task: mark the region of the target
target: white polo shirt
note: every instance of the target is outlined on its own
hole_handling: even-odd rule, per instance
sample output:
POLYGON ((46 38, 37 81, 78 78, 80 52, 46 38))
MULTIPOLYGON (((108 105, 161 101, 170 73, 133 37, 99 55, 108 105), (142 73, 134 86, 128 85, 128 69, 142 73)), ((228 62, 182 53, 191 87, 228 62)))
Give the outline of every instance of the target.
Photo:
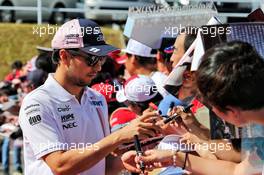
MULTIPOLYGON (((90 88, 85 88, 80 104, 76 98, 67 91, 53 78, 53 74, 50 74, 44 85, 41 86, 27 95, 23 101, 20 111, 19 118, 20 125, 23 131, 24 145, 25 175, 53 175, 51 170, 41 158, 45 155, 58 150, 81 149, 80 153, 85 149, 99 149, 96 145, 92 146, 91 144, 96 143, 110 133, 109 129, 108 118, 107 104, 103 96, 90 88)), ((103 159, 90 169, 79 174, 81 175, 105 175, 105 159, 103 159)))

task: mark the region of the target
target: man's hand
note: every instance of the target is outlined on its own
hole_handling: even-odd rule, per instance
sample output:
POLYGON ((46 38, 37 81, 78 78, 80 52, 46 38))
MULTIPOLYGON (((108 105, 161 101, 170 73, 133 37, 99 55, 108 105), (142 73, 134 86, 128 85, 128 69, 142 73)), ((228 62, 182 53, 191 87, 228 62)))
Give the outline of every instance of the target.
POLYGON ((125 142, 133 141, 135 135, 138 135, 140 139, 144 139, 155 136, 161 132, 161 128, 155 124, 158 119, 159 121, 161 117, 155 112, 150 112, 148 109, 143 112, 143 115, 135 119, 128 125, 121 129, 117 131, 120 135, 125 144, 125 142))
POLYGON ((190 125, 196 121, 195 117, 191 111, 185 112, 184 111, 184 107, 180 106, 175 106, 177 107, 174 107, 171 113, 172 113, 172 115, 176 113, 181 116, 182 120, 187 126, 190 125))
POLYGON ((157 121, 159 122, 155 123, 161 127, 161 133, 164 135, 177 134, 182 135, 186 133, 187 131, 183 126, 179 124, 175 121, 172 121, 166 124, 165 125, 163 120, 161 121, 157 121))
POLYGON ((159 168, 168 166, 172 165, 172 161, 173 153, 172 151, 154 150, 147 150, 149 151, 145 151, 143 156, 139 157, 136 155, 136 151, 130 151, 125 153, 121 158, 122 161, 124 166, 127 170, 132 172, 139 173, 140 171, 139 165, 139 161, 143 161, 145 165, 146 169, 146 171, 151 171, 156 168, 159 168))
POLYGON ((188 144, 193 143, 197 144, 202 143, 206 143, 206 141, 201 139, 194 134, 193 134, 189 132, 185 134, 184 134, 180 140, 182 142, 186 142, 188 144))
POLYGON ((155 168, 158 168, 170 166, 173 164, 172 158, 174 154, 173 151, 165 150, 149 150, 145 151, 143 156, 141 157, 136 157, 136 162, 138 165, 139 161, 143 161, 148 169, 147 170, 151 171, 155 168))
POLYGON ((141 171, 136 165, 136 151, 130 151, 126 152, 126 153, 122 155, 121 159, 124 166, 128 171, 136 173, 140 173, 141 171))

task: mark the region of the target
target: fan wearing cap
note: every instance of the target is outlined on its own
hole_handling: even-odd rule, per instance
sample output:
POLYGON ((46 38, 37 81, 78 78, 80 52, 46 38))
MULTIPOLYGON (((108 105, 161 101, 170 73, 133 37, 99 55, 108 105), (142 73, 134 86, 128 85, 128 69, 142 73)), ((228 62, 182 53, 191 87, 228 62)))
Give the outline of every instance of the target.
POLYGON ((126 53, 127 57, 125 64, 125 67, 128 72, 131 76, 140 74, 148 76, 154 81, 157 86, 159 92, 162 96, 166 96, 168 94, 164 88, 163 87, 163 82, 167 77, 166 75, 162 73, 157 71, 157 63, 156 54, 152 54, 153 49, 135 40, 131 39, 128 42, 126 49, 122 50, 126 53))
POLYGON ((174 46, 165 49, 165 52, 172 53, 171 60, 175 68, 173 69, 165 83, 165 88, 171 95, 169 96, 165 97, 161 104, 167 101, 170 101, 171 96, 172 95, 180 100, 184 106, 191 104, 195 105, 191 109, 192 113, 188 113, 191 115, 186 115, 182 116, 183 121, 195 134, 204 139, 208 139, 210 134, 209 127, 210 127, 209 118, 209 110, 196 98, 197 92, 197 88, 195 82, 195 77, 194 72, 191 71, 191 63, 186 62, 179 66, 175 67, 181 58, 191 45, 196 38, 197 28, 190 26, 187 27, 182 29, 182 30, 177 37, 174 46))
POLYGON ((28 85, 29 85, 33 88, 36 88, 43 84, 48 76, 48 73, 54 72, 56 68, 56 67, 55 63, 54 65, 51 58, 53 51, 53 49, 51 48, 47 48, 38 46, 37 49, 39 51, 39 55, 31 60, 27 65, 29 70, 27 75, 28 85))
POLYGON ((170 53, 172 53, 170 60, 172 62, 172 66, 175 67, 180 60, 184 54, 188 49, 194 41, 196 39, 197 31, 198 33, 198 28, 193 26, 188 26, 184 28, 183 28, 178 35, 173 46, 169 47, 165 49, 165 52, 170 53))
MULTIPOLYGON (((238 126, 252 127, 252 123, 259 126, 252 139, 253 132, 248 130, 250 136, 246 138, 242 138, 242 146, 241 154, 231 149, 219 149, 221 154, 217 157, 221 160, 210 160, 190 154, 187 159, 186 169, 198 174, 213 175, 250 175, 263 174, 264 168, 264 153, 263 148, 264 140, 263 136, 264 112, 263 90, 264 86, 264 63, 263 59, 251 45, 247 43, 238 41, 226 43, 216 46, 206 51, 202 58, 201 63, 197 71, 197 85, 203 99, 211 105, 212 109, 219 117, 228 121, 238 126)), ((140 160, 158 167, 172 165, 175 163, 172 158, 175 153, 168 151, 149 150, 145 153, 146 157, 141 157, 140 160)), ((186 159, 185 153, 177 152, 176 164, 182 166, 186 159)))
POLYGON ((159 130, 158 126, 154 126, 146 119, 158 116, 153 112, 149 112, 133 121, 127 126, 111 134, 109 130, 107 104, 104 97, 99 93, 87 86, 100 70, 106 56, 110 53, 119 50, 105 43, 103 35, 99 26, 93 21, 86 19, 75 19, 64 23, 56 33, 52 41, 53 55, 53 61, 58 65, 54 74, 50 74, 44 84, 30 93, 24 99, 20 111, 19 122, 23 131, 24 145, 25 175, 33 175, 43 174, 48 175, 61 174, 66 175, 70 174, 89 175, 103 175, 107 172, 122 169, 119 157, 112 162, 120 167, 107 169, 112 166, 107 163, 105 157, 107 156, 121 144, 132 141, 135 134, 144 137, 156 134, 151 130, 159 130))
MULTIPOLYGON (((159 105, 160 102, 163 98, 158 91, 155 83, 150 77, 143 75, 134 75, 128 79, 124 85, 124 87, 122 90, 118 91, 116 97, 118 102, 126 104, 131 111, 135 113, 139 116, 143 115, 144 111, 150 107, 150 103, 155 103, 153 104, 159 105)), ((174 125, 168 125, 170 124, 165 125, 162 120, 156 121, 156 125, 159 125, 161 128, 161 133, 165 135, 175 133, 177 132, 174 125)), ((166 108, 165 104, 161 107, 166 108)), ((162 108, 158 110, 162 111, 162 108)))
POLYGON ((162 97, 158 91, 155 83, 150 77, 143 75, 134 75, 127 80, 124 85, 124 88, 117 92, 117 93, 116 97, 118 102, 123 103, 124 103, 134 112, 138 115, 142 115, 143 111, 147 109, 149 106, 149 102, 158 103, 162 98, 162 97))
POLYGON ((157 70, 160 72, 164 73, 165 75, 169 75, 169 74, 172 70, 172 65, 170 61, 170 57, 172 56, 172 52, 171 51, 167 52, 166 48, 167 48, 173 45, 175 41, 176 38, 174 37, 163 37, 161 41, 161 45, 159 49, 158 50, 156 58, 157 58, 157 70))

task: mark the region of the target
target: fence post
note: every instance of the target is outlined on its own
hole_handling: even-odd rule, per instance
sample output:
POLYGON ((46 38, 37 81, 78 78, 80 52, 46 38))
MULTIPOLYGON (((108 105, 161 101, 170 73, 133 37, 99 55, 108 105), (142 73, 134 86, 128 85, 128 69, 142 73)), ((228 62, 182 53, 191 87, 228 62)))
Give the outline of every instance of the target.
POLYGON ((37 17, 38 25, 42 24, 42 0, 38 0, 37 8, 38 6, 37 10, 38 8, 37 13, 37 17))

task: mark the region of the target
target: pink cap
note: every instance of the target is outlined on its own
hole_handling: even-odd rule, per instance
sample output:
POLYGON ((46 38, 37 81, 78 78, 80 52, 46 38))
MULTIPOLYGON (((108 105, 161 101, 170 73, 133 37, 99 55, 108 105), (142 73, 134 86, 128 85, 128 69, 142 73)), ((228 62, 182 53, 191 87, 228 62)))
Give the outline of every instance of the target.
POLYGON ((98 56, 105 56, 114 51, 119 50, 119 49, 105 43, 103 34, 101 31, 101 29, 98 24, 91 20, 87 19, 74 19, 72 20, 67 22, 60 27, 56 33, 52 41, 51 45, 53 49, 70 49, 77 48, 81 50, 82 52, 98 56))

